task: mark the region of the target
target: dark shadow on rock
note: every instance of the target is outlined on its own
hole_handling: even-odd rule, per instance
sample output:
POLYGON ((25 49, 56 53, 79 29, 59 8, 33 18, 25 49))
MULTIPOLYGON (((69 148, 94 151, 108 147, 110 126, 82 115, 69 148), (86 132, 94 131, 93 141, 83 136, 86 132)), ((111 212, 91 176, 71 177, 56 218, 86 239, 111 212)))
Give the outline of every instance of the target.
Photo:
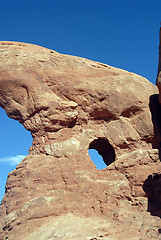
POLYGON ((151 174, 153 175, 149 175, 147 179, 145 181, 143 185, 143 189, 146 194, 148 198, 148 206, 147 211, 151 213, 152 216, 157 216, 161 218, 161 174, 151 174))
POLYGON ((90 143, 89 148, 90 149, 94 149, 102 156, 104 163, 108 166, 115 161, 115 151, 113 147, 106 138, 98 138, 94 140, 90 143))
POLYGON ((152 117, 152 121, 154 130, 154 138, 152 142, 152 147, 158 149, 159 151, 159 157, 161 161, 161 104, 160 104, 158 99, 159 95, 157 94, 153 94, 155 95, 151 95, 149 101, 149 106, 151 113, 152 117))

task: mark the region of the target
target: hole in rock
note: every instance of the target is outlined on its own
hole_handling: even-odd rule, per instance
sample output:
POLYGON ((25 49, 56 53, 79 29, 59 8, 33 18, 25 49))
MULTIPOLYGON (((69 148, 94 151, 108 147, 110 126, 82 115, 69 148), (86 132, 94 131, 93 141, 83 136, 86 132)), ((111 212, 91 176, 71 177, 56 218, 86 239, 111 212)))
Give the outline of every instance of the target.
POLYGON ((115 151, 113 147, 109 142, 107 139, 103 138, 98 138, 96 139, 90 143, 89 148, 89 154, 91 158, 91 159, 94 163, 96 165, 97 169, 102 169, 108 166, 115 161, 115 151))
POLYGON ((1 107, 0 110, 0 128, 1 138, 0 159, 0 204, 5 192, 5 188, 7 177, 8 174, 16 168, 16 167, 27 154, 28 156, 28 151, 30 147, 32 144, 32 138, 31 133, 24 128, 22 124, 21 124, 17 121, 9 118, 6 113, 1 107))
POLYGON ((106 168, 107 166, 103 160, 102 156, 99 154, 97 150, 93 149, 89 149, 88 152, 90 156, 91 159, 96 166, 96 167, 98 170, 106 168))

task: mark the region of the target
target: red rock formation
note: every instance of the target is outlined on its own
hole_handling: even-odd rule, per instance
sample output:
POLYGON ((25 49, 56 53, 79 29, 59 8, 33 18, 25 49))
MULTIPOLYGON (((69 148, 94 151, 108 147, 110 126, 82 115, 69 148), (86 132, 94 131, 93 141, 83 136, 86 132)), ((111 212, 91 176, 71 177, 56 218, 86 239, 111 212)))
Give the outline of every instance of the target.
MULTIPOLYGON (((64 55, 41 47, 23 43, 7 42, 0 42, 0 106, 4 108, 9 117, 19 120, 27 130, 31 131, 33 138, 33 145, 30 149, 30 153, 8 177, 5 196, 0 207, 0 240, 7 238, 14 240, 60 239, 89 240, 95 239, 112 240, 159 239, 159 234, 161 227, 159 197, 151 199, 152 192, 149 193, 151 186, 157 185, 158 181, 149 182, 150 175, 160 176, 160 161, 158 151, 160 144, 160 119, 157 88, 146 79, 138 75, 103 64, 76 57, 64 55), (108 168, 101 170, 96 169, 88 154, 88 148, 95 148, 103 157, 108 168), (157 209, 152 208, 157 199, 158 203, 157 209)), ((158 191, 154 190, 156 196, 158 191)))

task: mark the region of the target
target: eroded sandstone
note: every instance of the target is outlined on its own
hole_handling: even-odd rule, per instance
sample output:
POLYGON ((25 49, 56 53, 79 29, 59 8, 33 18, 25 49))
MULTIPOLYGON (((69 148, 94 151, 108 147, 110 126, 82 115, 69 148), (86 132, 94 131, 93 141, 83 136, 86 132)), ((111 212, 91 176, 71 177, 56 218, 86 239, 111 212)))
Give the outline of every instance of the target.
POLYGON ((8 116, 19 121, 33 135, 33 144, 28 155, 8 177, 5 196, 0 207, 1 222, 0 239, 8 238, 14 240, 21 239, 25 240, 34 239, 40 239, 44 240, 53 239, 105 240, 128 239, 134 240, 159 239, 161 229, 159 200, 156 196, 159 191, 155 190, 155 197, 152 201, 148 191, 156 182, 149 183, 149 176, 160 176, 160 119, 157 87, 144 78, 135 74, 100 63, 81 58, 60 54, 54 51, 30 44, 11 42, 0 42, 0 106, 4 108, 8 116), (98 171, 88 155, 88 148, 95 148, 103 157, 108 168, 98 171), (157 209, 149 208, 147 204, 155 205, 156 198, 158 202, 157 209))

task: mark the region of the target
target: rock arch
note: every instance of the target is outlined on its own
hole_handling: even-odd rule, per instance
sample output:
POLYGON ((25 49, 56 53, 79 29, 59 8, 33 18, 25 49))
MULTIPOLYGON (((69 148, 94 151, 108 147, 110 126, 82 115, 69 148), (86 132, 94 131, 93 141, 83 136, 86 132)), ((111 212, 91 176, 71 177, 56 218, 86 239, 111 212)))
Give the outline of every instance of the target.
POLYGON ((113 147, 106 138, 98 138, 94 140, 90 143, 89 148, 89 149, 93 149, 97 150, 100 155, 102 156, 103 160, 107 166, 108 166, 115 161, 115 157, 116 157, 114 148, 113 147))

